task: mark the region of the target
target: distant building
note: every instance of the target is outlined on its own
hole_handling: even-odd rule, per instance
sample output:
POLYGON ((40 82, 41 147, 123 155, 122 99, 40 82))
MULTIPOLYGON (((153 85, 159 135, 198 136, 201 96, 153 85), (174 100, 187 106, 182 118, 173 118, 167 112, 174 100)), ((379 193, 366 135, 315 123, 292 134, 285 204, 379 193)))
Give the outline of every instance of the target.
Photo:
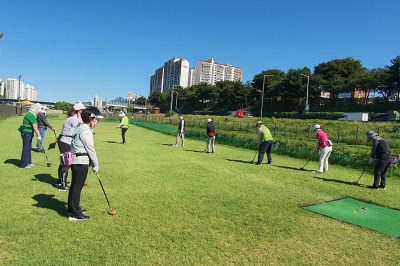
POLYGON ((13 99, 20 99, 24 100, 37 101, 38 97, 38 93, 34 86, 33 86, 29 84, 24 84, 24 82, 20 81, 20 83, 18 79, 11 78, 7 78, 6 82, 2 82, 3 85, 0 85, 0 93, 2 95, 6 98, 13 99), (1 86, 5 86, 2 89, 1 86))
POLYGON ((0 79, 0 95, 4 97, 5 97, 5 82, 0 79))
POLYGON ((174 85, 179 86, 185 88, 189 86, 189 62, 185 59, 176 58, 172 58, 172 59, 164 63, 164 65, 156 70, 154 75, 150 79, 150 96, 154 92, 158 91, 163 92, 169 91, 174 85))
POLYGON ((196 84, 205 83, 215 85, 216 82, 225 80, 236 81, 242 81, 242 69, 228 64, 220 64, 214 62, 213 58, 208 59, 207 61, 199 60, 197 63, 195 68, 189 68, 189 63, 186 59, 172 58, 172 59, 164 63, 164 65, 156 70, 154 75, 150 79, 150 95, 155 92, 167 92, 175 85, 183 87, 183 88, 190 87, 196 84))
POLYGON ((213 58, 211 58, 206 61, 200 60, 196 63, 195 74, 195 80, 194 84, 207 83, 213 85, 217 82, 226 80, 235 81, 242 81, 242 69, 238 67, 233 66, 229 64, 223 64, 215 63, 213 58))

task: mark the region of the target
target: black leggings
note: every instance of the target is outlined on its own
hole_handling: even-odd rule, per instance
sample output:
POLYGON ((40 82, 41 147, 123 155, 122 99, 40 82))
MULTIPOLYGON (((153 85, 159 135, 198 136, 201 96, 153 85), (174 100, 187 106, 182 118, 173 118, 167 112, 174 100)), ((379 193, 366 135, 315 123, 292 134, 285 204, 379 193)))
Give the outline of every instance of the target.
POLYGON ((72 178, 68 196, 68 213, 74 214, 80 216, 82 215, 82 211, 80 207, 80 200, 81 192, 87 177, 88 171, 89 166, 85 164, 72 164, 71 166, 72 178))
POLYGON ((121 129, 122 139, 123 143, 125 143, 125 134, 128 129, 129 128, 121 128, 122 130, 121 129))

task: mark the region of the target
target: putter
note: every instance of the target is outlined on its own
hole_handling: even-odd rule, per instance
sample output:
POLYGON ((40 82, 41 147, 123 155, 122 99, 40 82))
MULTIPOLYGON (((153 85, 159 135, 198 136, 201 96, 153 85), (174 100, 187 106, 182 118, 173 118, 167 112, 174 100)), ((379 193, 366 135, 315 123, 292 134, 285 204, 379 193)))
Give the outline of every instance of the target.
POLYGON ((98 179, 104 194, 107 201, 108 205, 110 209, 108 212, 109 215, 114 215, 116 214, 116 210, 113 210, 111 206, 105 191, 101 181, 98 173, 96 173, 96 175, 98 179))
POLYGON ((312 158, 312 155, 307 161, 304 166, 300 168, 300 170, 304 170, 305 167, 309 162, 312 158))
POLYGON ((257 154, 258 154, 258 150, 257 150, 252 160, 248 162, 250 162, 253 163, 257 154))
POLYGON ((44 148, 42 142, 40 142, 41 144, 42 149, 45 155, 47 162, 47 167, 50 167, 51 165, 51 163, 49 161, 44 148))
POLYGON ((364 169, 360 176, 357 180, 352 183, 356 185, 357 185, 359 181, 368 167, 368 164, 364 169))
POLYGON ((49 144, 48 150, 53 149, 55 148, 57 141, 58 143, 57 137, 55 131, 53 131, 55 136, 55 140, 56 139, 54 143, 49 144))

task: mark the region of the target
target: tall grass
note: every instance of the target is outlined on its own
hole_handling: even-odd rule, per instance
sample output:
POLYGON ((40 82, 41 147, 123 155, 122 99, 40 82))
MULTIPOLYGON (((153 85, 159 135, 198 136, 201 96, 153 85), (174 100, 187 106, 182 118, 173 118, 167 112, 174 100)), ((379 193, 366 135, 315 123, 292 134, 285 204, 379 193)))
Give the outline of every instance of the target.
MULTIPOLYGON (((95 142, 100 164, 100 176, 113 208, 117 210, 117 216, 107 215, 108 206, 94 174, 89 174, 87 182, 88 186, 83 188, 81 206, 88 209, 89 220, 81 222, 68 222, 66 205, 67 195, 55 189, 58 155, 58 150, 46 150, 46 154, 52 163, 52 167, 46 167, 46 159, 43 153, 33 153, 34 169, 22 169, 18 167, 21 150, 21 140, 17 130, 22 117, 0 120, 1 145, 4 152, 0 153, 0 181, 1 185, 0 204, 2 211, 0 226, 0 265, 396 265, 400 259, 398 240, 370 230, 328 218, 303 210, 301 206, 344 197, 350 197, 392 208, 400 209, 399 197, 400 185, 399 179, 389 178, 387 190, 372 191, 351 183, 360 176, 360 171, 338 166, 331 166, 329 173, 320 176, 299 169, 307 160, 273 154, 273 165, 257 165, 248 163, 254 155, 254 150, 245 149, 222 145, 216 138, 216 154, 203 153, 205 142, 188 138, 184 147, 172 147, 176 137, 134 126, 129 127, 126 146, 117 144, 121 141, 120 130, 115 129, 116 122, 100 122, 95 130, 95 142)), ((372 184, 372 176, 366 172, 359 183, 367 185, 372 184)), ((50 120, 59 133, 64 119, 60 118, 50 120)), ((48 131, 45 141, 46 148, 53 140, 54 136, 48 131)), ((316 170, 317 162, 309 162, 307 170, 316 170)))

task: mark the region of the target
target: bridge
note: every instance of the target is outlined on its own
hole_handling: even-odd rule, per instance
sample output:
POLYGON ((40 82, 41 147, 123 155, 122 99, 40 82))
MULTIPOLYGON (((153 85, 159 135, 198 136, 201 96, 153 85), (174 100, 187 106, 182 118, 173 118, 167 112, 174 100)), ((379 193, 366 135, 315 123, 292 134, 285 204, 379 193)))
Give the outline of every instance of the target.
MULTIPOLYGON (((42 101, 38 101, 28 100, 33 103, 37 103, 48 106, 54 106, 55 103, 53 102, 42 101)), ((4 102, 15 103, 19 102, 21 100, 16 99, 0 98, 0 102, 4 102)))

